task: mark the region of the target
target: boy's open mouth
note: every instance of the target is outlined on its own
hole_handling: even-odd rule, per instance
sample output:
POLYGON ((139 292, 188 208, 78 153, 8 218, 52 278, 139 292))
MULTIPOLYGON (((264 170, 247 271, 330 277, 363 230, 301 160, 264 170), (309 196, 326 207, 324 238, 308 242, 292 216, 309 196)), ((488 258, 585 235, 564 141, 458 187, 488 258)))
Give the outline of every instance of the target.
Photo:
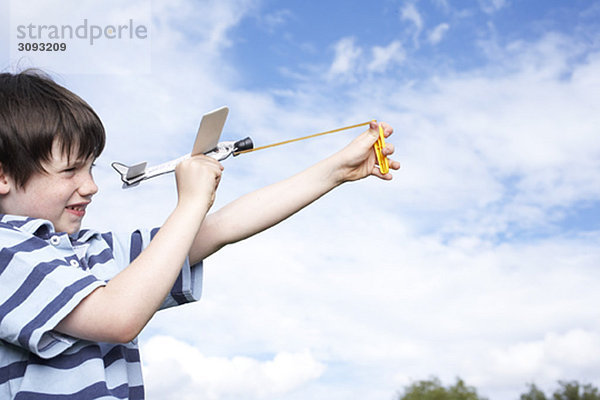
POLYGON ((70 205, 66 206, 67 211, 78 216, 82 216, 85 214, 85 210, 87 206, 87 203, 83 204, 78 204, 70 205))

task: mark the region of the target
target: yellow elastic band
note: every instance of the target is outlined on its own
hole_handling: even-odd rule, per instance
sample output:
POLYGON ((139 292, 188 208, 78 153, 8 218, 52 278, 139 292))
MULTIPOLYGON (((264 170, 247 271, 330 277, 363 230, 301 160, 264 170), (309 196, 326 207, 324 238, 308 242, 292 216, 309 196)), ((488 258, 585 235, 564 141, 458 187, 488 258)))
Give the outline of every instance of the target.
MULTIPOLYGON (((338 132, 351 129, 362 126, 368 125, 371 121, 366 122, 331 130, 310 135, 267 145, 237 152, 234 153, 235 156, 260 150, 294 142, 308 139, 320 136, 338 132)), ((383 155, 382 150, 385 146, 385 142, 383 128, 381 124, 378 124, 379 133, 379 137, 373 146, 376 154, 379 167, 381 173, 386 175, 389 171, 389 165, 388 158, 383 155)))
POLYGON ((281 145, 303 140, 324 135, 338 132, 362 126, 368 125, 371 121, 344 127, 328 131, 314 134, 294 139, 284 141, 251 149, 240 151, 233 154, 237 156, 237 155, 251 152, 281 145))

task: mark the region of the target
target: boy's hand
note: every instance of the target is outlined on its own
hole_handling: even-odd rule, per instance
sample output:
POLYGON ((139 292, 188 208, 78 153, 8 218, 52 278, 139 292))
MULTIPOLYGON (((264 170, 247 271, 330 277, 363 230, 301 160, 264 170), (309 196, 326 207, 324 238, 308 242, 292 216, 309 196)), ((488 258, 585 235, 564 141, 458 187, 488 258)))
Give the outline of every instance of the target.
POLYGON ((214 202, 216 190, 219 184, 223 168, 219 162, 209 157, 202 155, 196 155, 178 164, 175 170, 179 204, 190 205, 194 208, 200 210, 204 209, 205 214, 214 202))
MULTIPOLYGON (((339 181, 344 182, 358 180, 373 175, 386 180, 391 180, 392 176, 390 173, 382 174, 376 164, 376 157, 373 146, 379 136, 378 126, 376 122, 371 122, 368 130, 363 133, 354 140, 345 148, 336 154, 339 164, 340 170, 339 181)), ((393 128, 385 122, 381 122, 386 139, 393 133, 393 128)), ((394 145, 387 143, 382 152, 384 156, 392 155, 394 151, 394 145)), ((400 167, 400 162, 389 159, 389 166, 391 170, 398 170, 400 167)))

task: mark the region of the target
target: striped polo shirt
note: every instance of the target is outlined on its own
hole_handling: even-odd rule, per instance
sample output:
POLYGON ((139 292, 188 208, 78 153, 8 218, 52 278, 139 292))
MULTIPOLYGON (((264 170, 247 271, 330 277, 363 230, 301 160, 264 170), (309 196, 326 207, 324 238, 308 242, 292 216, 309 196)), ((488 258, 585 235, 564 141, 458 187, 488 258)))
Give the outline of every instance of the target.
MULTIPOLYGON (((144 394, 140 358, 136 340, 126 344, 100 343, 82 340, 58 332, 53 329, 65 317, 89 294, 125 268, 147 246, 157 230, 138 230, 128 235, 82 230, 76 234, 56 233, 50 221, 0 214, 0 399, 74 399, 144 399, 144 394)), ((201 294, 202 274, 202 263, 192 266, 186 261, 162 309, 198 300, 201 294)))

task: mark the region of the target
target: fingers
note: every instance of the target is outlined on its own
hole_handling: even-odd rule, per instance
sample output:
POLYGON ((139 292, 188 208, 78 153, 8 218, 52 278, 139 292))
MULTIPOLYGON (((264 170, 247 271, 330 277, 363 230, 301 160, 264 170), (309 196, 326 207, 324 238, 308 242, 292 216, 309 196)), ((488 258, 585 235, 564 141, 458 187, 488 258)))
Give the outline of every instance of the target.
POLYGON ((369 129, 374 131, 377 135, 379 134, 378 127, 380 125, 382 126, 384 133, 384 135, 386 138, 390 136, 393 132, 394 131, 392 127, 388 123, 381 121, 383 122, 378 122, 374 120, 370 122, 369 129))
POLYGON ((380 122, 384 132, 384 135, 386 138, 390 136, 394 131, 393 129, 388 123, 384 122, 380 122))
POLYGON ((373 168, 373 170, 371 174, 372 175, 384 180, 392 180, 393 177, 391 173, 382 174, 380 169, 378 165, 374 165, 373 168))
POLYGON ((369 129, 366 131, 360 136, 358 137, 363 137, 367 138, 365 143, 367 146, 371 146, 378 140, 379 136, 379 130, 378 125, 376 121, 371 121, 369 125, 369 129))
MULTIPOLYGON (((384 137, 388 138, 394 131, 392 127, 388 123, 384 122, 380 122, 379 124, 383 129, 384 137)), ((393 154, 395 150, 395 146, 391 143, 386 143, 384 148, 382 150, 382 154, 387 157, 393 154)), ((389 169, 396 170, 400 169, 400 163, 397 161, 389 159, 389 169)), ((379 173, 378 176, 384 179, 391 179, 391 174, 382 175, 377 167, 376 168, 379 173), (389 175, 389 178, 386 177, 389 175)))
POLYGON ((386 143, 386 146, 382 149, 382 153, 384 156, 388 156, 393 154, 395 150, 395 149, 394 145, 390 143, 386 143))
MULTIPOLYGON (((371 174, 381 179, 386 180, 391 180, 393 177, 391 173, 382 174, 378 165, 373 165, 373 169, 371 174)), ((392 170, 396 170, 400 169, 401 165, 398 161, 392 160, 390 158, 389 163, 389 169, 392 170)))
POLYGON ((198 155, 190 158, 178 164, 176 168, 176 179, 180 196, 184 195, 193 197, 198 196, 211 196, 218 186, 222 175, 223 167, 219 162, 209 157, 202 155, 198 155))
POLYGON ((186 160, 179 164, 185 166, 185 162, 190 165, 194 165, 194 164, 198 167, 204 167, 212 169, 216 171, 223 171, 224 169, 222 164, 216 160, 210 157, 201 154, 190 157, 188 160, 186 160))
POLYGON ((207 179, 209 175, 218 181, 220 178, 224 168, 219 162, 209 157, 202 155, 197 156, 194 156, 180 163, 176 168, 176 175, 180 176, 184 180, 188 179, 192 182, 201 177, 206 175, 207 179))
MULTIPOLYGON (((383 130, 384 136, 386 139, 393 133, 393 129, 388 123, 384 122, 378 122, 374 120, 369 122, 369 129, 363 133, 360 137, 365 138, 365 142, 364 142, 366 146, 371 146, 378 140, 379 136, 379 128, 380 124, 383 130)), ((388 154, 393 154, 393 146, 392 149, 392 153, 388 154)))

